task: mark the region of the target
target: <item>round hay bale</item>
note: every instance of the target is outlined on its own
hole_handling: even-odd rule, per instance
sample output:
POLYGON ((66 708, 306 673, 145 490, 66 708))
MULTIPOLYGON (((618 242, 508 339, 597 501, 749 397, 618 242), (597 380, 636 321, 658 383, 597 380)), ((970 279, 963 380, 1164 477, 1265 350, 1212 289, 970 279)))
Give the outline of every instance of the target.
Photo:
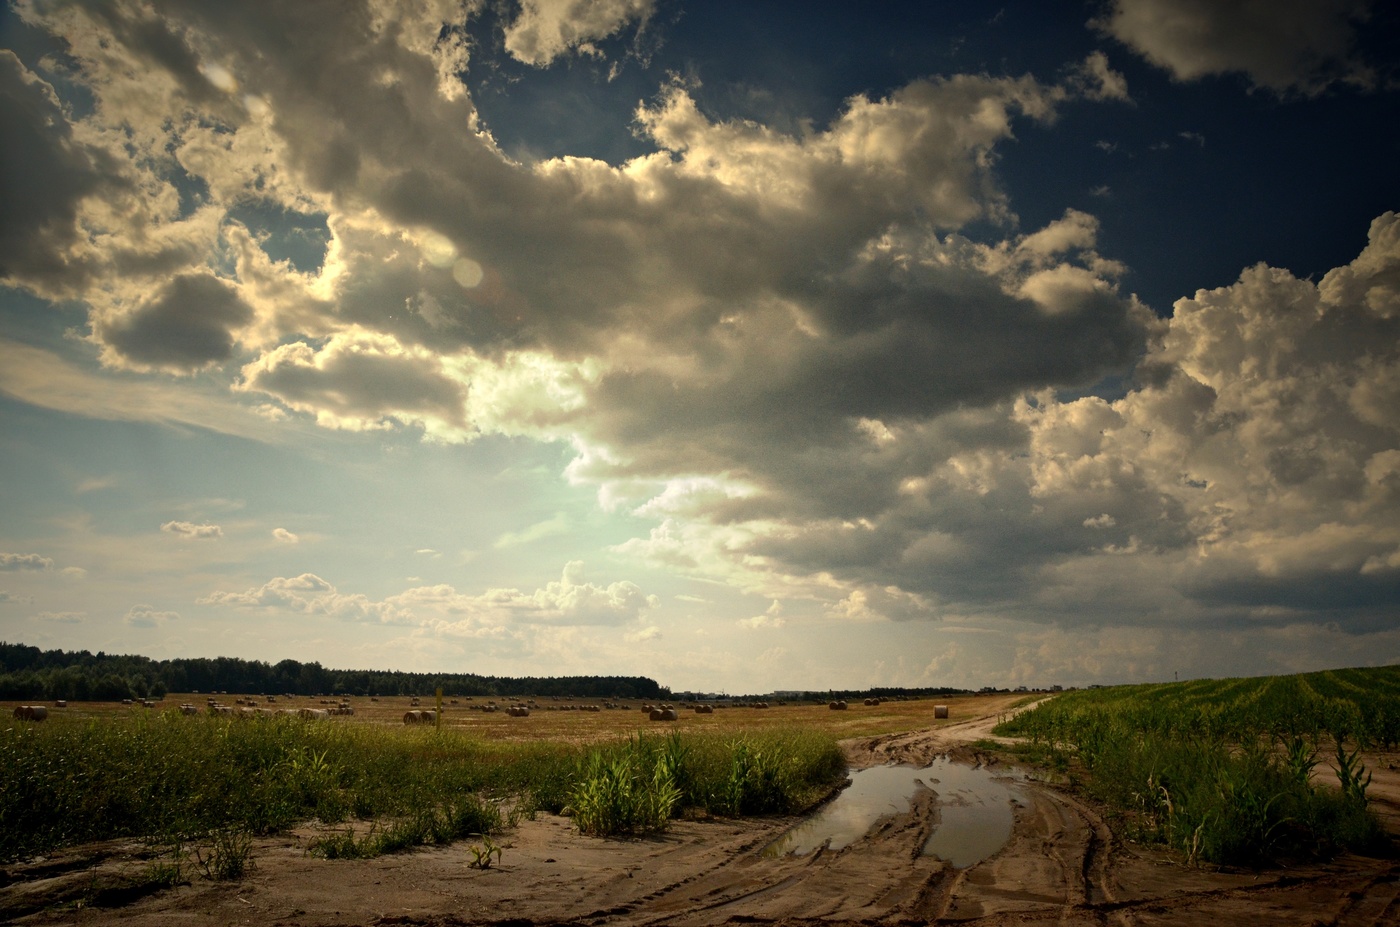
POLYGON ((678 720, 678 713, 672 708, 654 708, 649 715, 650 720, 655 721, 674 721, 678 720))
POLYGON ((67 708, 67 701, 63 699, 59 699, 55 701, 55 708, 67 708))
POLYGON ((949 718, 949 707, 946 705, 935 705, 934 710, 934 715, 935 719, 945 719, 949 718))
POLYGON ((409 710, 404 714, 403 719, 404 724, 417 724, 422 722, 422 718, 423 712, 419 710, 409 710))
POLYGON ((39 722, 46 720, 48 713, 47 707, 41 706, 28 705, 15 707, 14 714, 15 718, 28 721, 39 722))
POLYGON ((702 704, 694 706, 694 710, 696 714, 713 714, 713 709, 711 706, 702 704))
POLYGON ((523 705, 516 705, 510 707, 507 711, 507 715, 511 717, 528 717, 530 714, 530 709, 523 705))
POLYGON ((842 700, 834 701, 829 703, 829 710, 838 710, 842 711, 847 710, 848 706, 846 701, 842 700))

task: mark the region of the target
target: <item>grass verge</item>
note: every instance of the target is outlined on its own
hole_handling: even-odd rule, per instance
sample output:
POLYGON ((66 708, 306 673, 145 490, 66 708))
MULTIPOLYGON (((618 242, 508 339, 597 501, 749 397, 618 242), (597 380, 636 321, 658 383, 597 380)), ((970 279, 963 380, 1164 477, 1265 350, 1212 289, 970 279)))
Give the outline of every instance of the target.
POLYGON ((0 731, 0 863, 90 841, 127 836, 200 849, 195 864, 211 878, 232 878, 251 863, 247 841, 310 820, 346 828, 318 842, 315 851, 332 858, 360 857, 498 832, 512 814, 569 811, 585 833, 624 833, 658 829, 689 808, 722 815, 775 813, 803 807, 844 774, 844 761, 833 737, 802 731, 767 731, 755 734, 636 735, 626 741, 590 748, 558 741, 490 743, 451 731, 343 725, 285 717, 244 720, 165 713, 46 727, 20 724, 0 731))
MULTIPOLYGON (((1290 859, 1330 856, 1344 850, 1375 852, 1385 847, 1387 836, 1368 807, 1369 778, 1358 749, 1369 731, 1381 732, 1395 706, 1371 695, 1363 706, 1335 695, 1315 696, 1305 677, 1274 677, 1263 680, 1200 681, 1176 686, 1131 687, 1066 694, 998 726, 995 733, 1028 737, 1015 751, 1025 760, 1055 770, 1081 791, 1109 806, 1125 836, 1175 847, 1192 862, 1256 865, 1290 859), (1314 771, 1329 768, 1336 774, 1335 787, 1314 771)), ((1394 743, 1388 732, 1370 743, 1394 743)))

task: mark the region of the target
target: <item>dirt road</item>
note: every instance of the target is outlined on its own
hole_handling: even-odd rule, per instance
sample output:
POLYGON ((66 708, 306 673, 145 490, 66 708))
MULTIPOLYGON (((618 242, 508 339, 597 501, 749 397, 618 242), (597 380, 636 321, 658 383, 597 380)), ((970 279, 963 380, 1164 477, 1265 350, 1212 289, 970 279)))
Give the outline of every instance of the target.
MULTIPOLYGON (((1002 851, 962 870, 920 852, 941 816, 937 783, 917 790, 908 811, 883 818, 865 837, 841 849, 774 858, 760 852, 797 821, 682 821, 664 835, 642 839, 581 838, 567 819, 544 814, 504 836, 501 863, 488 870, 472 869, 469 843, 356 862, 326 861, 305 856, 307 832, 264 841, 255 848, 257 868, 241 882, 215 883, 202 880, 140 898, 120 885, 151 865, 139 844, 106 844, 11 868, 0 890, 0 918, 20 925, 115 924, 143 927, 220 924, 439 927, 570 924, 646 927, 650 925, 895 925, 939 923, 982 925, 1321 925, 1363 927, 1400 924, 1400 867, 1392 860, 1346 857, 1327 864, 1283 871, 1212 871, 1189 868, 1165 854, 1119 843, 1092 808, 1043 783, 1022 781, 1011 784, 1016 824, 1002 851)), ((996 719, 989 716, 942 728, 845 742, 853 769, 895 763, 922 767, 943 754, 974 764, 988 760, 969 744, 987 735, 996 719)), ((1382 765, 1372 789, 1393 809, 1400 776, 1382 765)))

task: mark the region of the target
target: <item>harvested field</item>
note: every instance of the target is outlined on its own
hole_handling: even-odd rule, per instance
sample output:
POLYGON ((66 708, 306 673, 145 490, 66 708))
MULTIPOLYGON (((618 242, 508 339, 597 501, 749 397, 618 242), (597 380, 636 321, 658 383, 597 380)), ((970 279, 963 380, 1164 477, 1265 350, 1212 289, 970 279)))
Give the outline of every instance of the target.
MULTIPOLYGON (((149 845, 118 841, 75 848, 7 867, 0 895, 0 918, 33 925, 122 923, 137 927, 190 924, 366 925, 589 924, 601 925, 688 924, 861 925, 933 923, 992 925, 1211 924, 1215 927, 1260 924, 1378 927, 1400 921, 1400 873, 1394 860, 1349 855, 1314 865, 1262 871, 1187 867, 1178 855, 1128 844, 1114 836, 1097 810, 1072 794, 1039 781, 1013 782, 1015 824, 1010 840, 997 854, 961 870, 919 852, 940 819, 939 782, 928 782, 905 810, 891 813, 852 845, 802 856, 767 857, 761 852, 800 818, 695 818, 676 822, 662 835, 601 839, 581 836, 568 818, 545 814, 521 822, 496 840, 503 852, 489 869, 472 868, 482 848, 469 840, 367 860, 325 860, 306 853, 325 828, 305 827, 253 844, 254 869, 236 882, 199 879, 160 891, 141 888, 158 861, 149 845)), ((723 708, 710 715, 680 712, 680 727, 719 724, 734 732, 770 725, 799 724, 839 731, 852 768, 898 763, 921 767, 944 755, 997 769, 1002 764, 980 745, 1016 698, 938 699, 950 707, 950 721, 932 723, 932 702, 894 702, 835 713, 823 705, 775 706, 768 711, 723 708)), ((527 718, 449 710, 444 723, 479 726, 491 736, 607 740, 647 725, 638 705, 627 712, 535 711, 527 718)), ((1381 808, 1395 808, 1400 786, 1394 755, 1372 754, 1365 759, 1375 775, 1370 794, 1381 808)), ((407 700, 384 699, 374 708, 319 723, 402 725, 407 700)))
MULTIPOLYGON (((662 725, 649 723, 642 712, 647 703, 641 700, 611 700, 607 709, 601 701, 536 698, 529 700, 443 698, 443 727, 494 742, 566 742, 580 744, 602 742, 629 736, 639 730, 657 731, 662 725), (529 717, 511 717, 507 710, 513 703, 530 707, 529 717)), ((932 699, 912 699, 904 701, 888 700, 873 706, 854 704, 844 715, 832 715, 825 702, 762 703, 766 708, 704 703, 714 709, 706 713, 694 711, 685 703, 667 703, 677 710, 676 729, 684 731, 731 732, 777 730, 804 727, 827 731, 840 738, 904 731, 934 723, 932 699)), ((403 727, 407 712, 436 710, 432 697, 348 697, 331 700, 308 696, 277 696, 276 709, 320 709, 345 702, 354 713, 329 718, 330 723, 403 727)), ((209 700, 236 710, 240 698, 252 705, 254 697, 173 692, 151 709, 117 703, 74 703, 58 717, 50 711, 48 723, 72 723, 153 711, 177 710, 185 703, 207 712, 209 700)), ((1027 697, 1002 694, 992 696, 940 697, 938 703, 951 706, 951 722, 977 715, 1002 712, 1027 697)), ((19 703, 3 702, 0 708, 8 716, 19 703)), ((258 705, 268 701, 258 696, 258 705)))

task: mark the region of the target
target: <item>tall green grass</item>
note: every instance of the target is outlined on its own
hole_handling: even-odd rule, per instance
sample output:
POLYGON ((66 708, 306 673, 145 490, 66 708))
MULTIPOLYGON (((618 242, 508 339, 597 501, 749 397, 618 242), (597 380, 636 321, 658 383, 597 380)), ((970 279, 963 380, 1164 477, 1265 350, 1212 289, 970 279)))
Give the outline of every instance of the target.
POLYGON ((590 751, 582 761, 568 794, 565 810, 573 815, 582 832, 602 835, 663 830, 672 818, 688 810, 729 817, 791 812, 810 806, 845 775, 845 758, 830 736, 795 730, 741 736, 707 735, 684 737, 677 732, 665 737, 639 735, 627 741, 590 751))
POLYGON ((430 731, 386 730, 281 717, 248 721, 166 714, 66 725, 16 726, 0 732, 0 858, 7 859, 85 841, 125 836, 176 839, 232 829, 258 834, 280 831, 307 819, 331 823, 382 817, 409 817, 442 804, 442 797, 488 791, 507 792, 531 779, 533 769, 560 761, 546 749, 495 750, 465 738, 438 738, 430 731))
POLYGON ((0 862, 94 840, 131 836, 175 843, 216 835, 273 833, 310 820, 346 828, 319 848, 328 855, 370 855, 420 843, 438 843, 499 830, 509 813, 570 810, 584 832, 603 833, 654 828, 691 807, 718 814, 768 813, 800 807, 844 773, 844 763, 833 739, 795 732, 738 738, 714 736, 639 737, 591 750, 564 742, 488 743, 456 732, 340 724, 283 717, 248 720, 165 713, 79 723, 11 726, 0 731, 0 862), (587 790, 609 786, 624 786, 649 809, 640 817, 599 825, 590 814, 587 790), (671 764, 658 776, 659 756, 671 764))
POLYGON ((1196 862, 1256 864, 1278 859, 1332 854, 1343 849, 1370 850, 1384 841, 1384 833, 1368 808, 1366 788, 1371 780, 1359 758, 1360 746, 1388 749, 1396 745, 1391 720, 1400 717, 1400 670, 1387 668, 1241 680, 1207 680, 1176 684, 1122 687, 1066 693, 997 727, 997 733, 1029 737, 1031 751, 1072 774, 1086 792, 1113 807, 1130 835, 1171 845, 1196 862), (1336 774, 1335 786, 1320 781, 1315 772, 1328 767, 1336 774))

